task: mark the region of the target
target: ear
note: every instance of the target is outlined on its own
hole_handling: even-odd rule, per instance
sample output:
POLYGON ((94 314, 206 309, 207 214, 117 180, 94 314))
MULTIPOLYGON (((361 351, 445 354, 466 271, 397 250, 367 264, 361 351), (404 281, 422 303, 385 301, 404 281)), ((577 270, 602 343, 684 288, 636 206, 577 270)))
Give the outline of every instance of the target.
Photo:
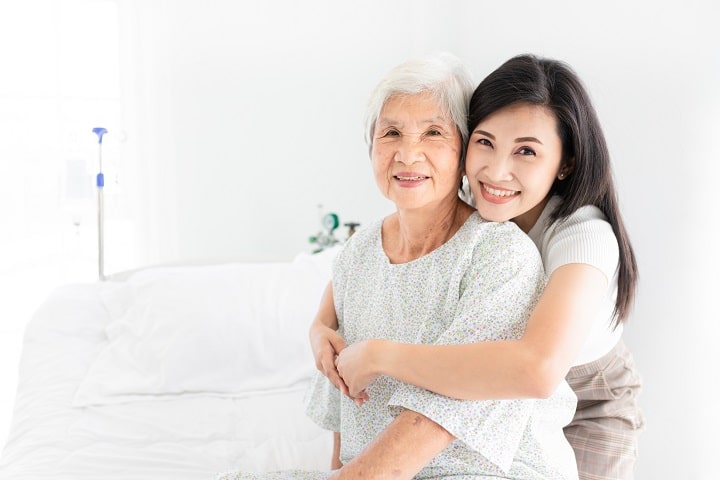
POLYGON ((574 171, 574 157, 564 162, 559 171, 558 176, 557 175, 558 180, 564 180, 568 176, 574 171))

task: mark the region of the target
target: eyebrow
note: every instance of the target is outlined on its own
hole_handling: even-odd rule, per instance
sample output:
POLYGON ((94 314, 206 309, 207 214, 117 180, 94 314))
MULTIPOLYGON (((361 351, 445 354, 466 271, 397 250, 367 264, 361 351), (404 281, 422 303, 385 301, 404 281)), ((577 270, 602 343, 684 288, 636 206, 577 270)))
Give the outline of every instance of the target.
MULTIPOLYGON (((519 137, 515 139, 515 143, 532 142, 537 143, 541 145, 544 145, 540 140, 535 137, 519 137)), ((486 136, 492 140, 496 140, 495 136, 490 133, 480 129, 476 129, 472 134, 480 134, 486 136)))
POLYGON ((539 143, 537 144, 543 145, 543 143, 538 139, 534 137, 520 137, 515 139, 515 143, 532 142, 539 143))
MULTIPOLYGON (((436 117, 428 119, 420 120, 419 123, 427 125, 437 125, 445 127, 449 125, 452 126, 453 122, 443 117, 436 117)), ((381 126, 390 125, 397 125, 401 123, 400 121, 391 118, 387 118, 379 117, 377 121, 377 125, 383 125, 381 126)))

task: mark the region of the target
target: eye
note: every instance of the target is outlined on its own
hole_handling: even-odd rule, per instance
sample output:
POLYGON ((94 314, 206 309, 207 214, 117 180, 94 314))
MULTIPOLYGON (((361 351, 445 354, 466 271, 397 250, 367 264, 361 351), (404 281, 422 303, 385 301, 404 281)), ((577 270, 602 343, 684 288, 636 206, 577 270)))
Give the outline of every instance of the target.
POLYGON ((475 142, 477 143, 484 146, 490 147, 492 148, 493 147, 492 143, 489 139, 485 138, 480 138, 475 142))
POLYGON ((422 133, 422 138, 433 140, 439 140, 444 139, 448 137, 447 132, 444 128, 437 126, 430 126, 422 133))
POLYGON ((398 130, 394 129, 391 128, 386 130, 380 134, 379 138, 396 137, 400 136, 400 134, 398 130))
POLYGON ((528 147, 521 147, 517 152, 518 154, 526 156, 536 156, 536 152, 532 149, 528 147))

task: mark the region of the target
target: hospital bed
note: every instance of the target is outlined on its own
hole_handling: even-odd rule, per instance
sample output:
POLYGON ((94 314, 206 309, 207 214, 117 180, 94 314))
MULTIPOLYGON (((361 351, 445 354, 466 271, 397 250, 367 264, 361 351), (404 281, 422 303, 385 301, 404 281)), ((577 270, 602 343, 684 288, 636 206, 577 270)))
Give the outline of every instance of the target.
POLYGON ((304 395, 315 369, 306 332, 330 276, 332 260, 339 246, 315 254, 303 253, 288 262, 232 263, 154 267, 108 277, 107 281, 69 285, 56 289, 37 310, 25 331, 11 431, 0 457, 0 480, 167 479, 210 479, 227 470, 264 471, 294 468, 321 470, 329 468, 333 436, 312 423, 305 415, 304 395))

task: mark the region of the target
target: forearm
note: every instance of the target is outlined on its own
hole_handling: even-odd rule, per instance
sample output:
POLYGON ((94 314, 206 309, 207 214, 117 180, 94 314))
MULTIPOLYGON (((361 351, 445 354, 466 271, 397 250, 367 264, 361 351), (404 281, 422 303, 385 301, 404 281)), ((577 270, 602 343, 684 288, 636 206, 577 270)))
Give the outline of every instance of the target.
POLYGON ((540 398, 550 396, 567 374, 588 335, 607 285, 607 280, 601 272, 593 267, 581 264, 569 264, 556 270, 551 277, 539 302, 530 316, 523 336, 519 340, 493 341, 455 345, 424 345, 386 344, 378 349, 371 362, 377 374, 388 375, 400 380, 453 398, 474 399, 540 398))
POLYGON ((454 440, 453 436, 437 423, 418 413, 410 410, 403 410, 361 453, 343 467, 332 479, 359 479, 368 480, 388 478, 394 480, 410 479, 454 440))
POLYGON ((453 398, 476 400, 523 398, 542 398, 551 394, 566 374, 569 367, 569 358, 561 352, 553 352, 541 342, 528 340, 492 341, 446 345, 404 344, 378 339, 370 339, 352 345, 341 352, 336 369, 342 376, 351 395, 357 396, 380 374, 453 398))
POLYGON ((324 291, 318 311, 312 323, 311 328, 319 326, 327 327, 337 331, 338 325, 337 318, 334 304, 332 283, 330 282, 324 291))
POLYGON ((345 347, 345 341, 338 332, 338 324, 333 299, 333 290, 331 281, 326 288, 317 314, 309 329, 309 338, 317 369, 327 377, 335 387, 339 389, 342 393, 349 396, 349 389, 337 372, 335 360, 337 356, 345 347))
POLYGON ((374 363, 377 374, 390 376, 402 381, 449 397, 463 399, 488 399, 535 398, 548 396, 565 376, 568 367, 555 363, 552 357, 535 350, 524 341, 500 341, 453 345, 385 344, 376 357, 374 363))

